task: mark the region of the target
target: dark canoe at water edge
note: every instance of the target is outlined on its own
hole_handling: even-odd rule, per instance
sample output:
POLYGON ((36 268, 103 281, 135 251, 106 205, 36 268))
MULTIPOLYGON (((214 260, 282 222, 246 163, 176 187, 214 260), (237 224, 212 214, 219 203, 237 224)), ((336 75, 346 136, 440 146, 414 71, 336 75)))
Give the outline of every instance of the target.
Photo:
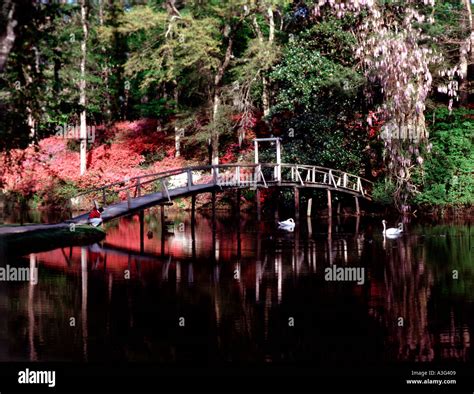
POLYGON ((98 242, 105 238, 106 233, 103 229, 87 225, 77 225, 71 229, 70 224, 62 224, 52 225, 28 225, 24 226, 14 225, 10 225, 0 226, 0 256, 7 256, 24 255, 37 252, 45 251, 67 246, 80 246, 98 242))

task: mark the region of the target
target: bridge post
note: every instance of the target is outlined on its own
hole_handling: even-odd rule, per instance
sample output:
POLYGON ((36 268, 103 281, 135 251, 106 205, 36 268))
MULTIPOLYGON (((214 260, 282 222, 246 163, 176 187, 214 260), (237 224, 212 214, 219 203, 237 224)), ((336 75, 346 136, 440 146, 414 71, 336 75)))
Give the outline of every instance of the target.
POLYGON ((360 210, 359 201, 357 196, 353 197, 355 198, 356 211, 356 215, 359 216, 360 216, 360 210))
POLYGON ((240 217, 240 212, 241 196, 241 192, 240 188, 237 189, 236 198, 236 208, 238 216, 240 217))
POLYGON ((275 208, 274 216, 275 214, 275 220, 279 221, 279 203, 278 205, 279 200, 280 192, 278 188, 276 188, 274 196, 275 196, 275 205, 274 210, 275 208))
POLYGON ((295 214, 295 218, 298 219, 299 219, 300 213, 300 196, 299 189, 296 187, 294 187, 294 198, 295 214))
POLYGON ((139 213, 140 234, 140 252, 143 253, 144 253, 144 210, 141 210, 139 213))
POLYGON ((102 190, 102 202, 103 202, 102 206, 104 207, 106 204, 106 192, 104 187, 102 190))
POLYGON ((192 223, 195 219, 195 215, 196 201, 196 195, 193 194, 191 198, 191 206, 192 204, 191 211, 191 217, 192 223))
POLYGON ((277 163, 276 172, 276 176, 278 184, 282 183, 281 182, 281 159, 280 144, 280 140, 278 137, 276 140, 276 157, 277 163))
POLYGON ((215 262, 217 250, 216 247, 216 234, 217 230, 216 221, 216 192, 212 190, 212 240, 213 258, 214 262, 215 262))
POLYGON ((161 247, 160 245, 161 251, 161 255, 164 256, 165 246, 165 232, 164 213, 164 207, 165 206, 161 205, 161 247))
MULTIPOLYGON (((196 255, 196 246, 195 227, 195 219, 194 210, 193 208, 191 219, 191 228, 192 248, 192 255, 193 261, 195 261, 196 255)), ((193 196, 194 204, 195 207, 195 196, 193 196)))
POLYGON ((308 199, 307 212, 307 217, 311 217, 312 215, 312 198, 310 198, 308 199))
POLYGON ((260 195, 260 191, 258 187, 256 189, 256 200, 257 216, 257 220, 260 221, 261 215, 261 210, 260 195))
POLYGON ((328 217, 332 217, 332 201, 331 190, 329 189, 327 189, 327 201, 328 213, 328 217))
POLYGON ((216 192, 214 191, 212 191, 212 214, 213 226, 215 221, 216 215, 216 192))

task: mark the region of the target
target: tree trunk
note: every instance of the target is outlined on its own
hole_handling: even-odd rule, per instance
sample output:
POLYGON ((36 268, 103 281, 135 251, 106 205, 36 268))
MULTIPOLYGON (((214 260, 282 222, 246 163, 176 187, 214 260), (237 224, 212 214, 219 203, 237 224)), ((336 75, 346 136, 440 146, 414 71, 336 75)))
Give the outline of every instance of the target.
MULTIPOLYGON (((263 89, 262 98, 263 112, 264 118, 268 116, 270 112, 270 90, 268 78, 266 75, 263 75, 262 80, 263 89)), ((268 45, 270 49, 273 44, 275 35, 275 27, 273 10, 271 6, 270 6, 267 11, 269 23, 269 32, 268 45)))
MULTIPOLYGON (((175 157, 180 157, 181 137, 181 131, 178 127, 175 118, 174 123, 175 147, 175 157)), ((173 86, 174 96, 175 106, 176 112, 178 109, 178 105, 179 93, 176 80, 173 80, 173 86)))
MULTIPOLYGON (((102 70, 102 74, 104 79, 105 91, 105 105, 103 108, 103 112, 105 115, 105 122, 108 123, 111 121, 112 114, 111 113, 111 97, 109 83, 109 70, 110 70, 108 62, 103 66, 102 70)), ((102 28, 104 24, 104 0, 98 0, 99 12, 99 23, 102 28)), ((105 46, 102 46, 102 53, 106 59, 106 51, 105 46)))
MULTIPOLYGON (((169 21, 167 30, 165 36, 167 38, 172 36, 173 19, 182 17, 177 9, 175 4, 175 0, 167 0, 165 4, 167 11, 169 21)), ((174 127, 175 149, 175 157, 180 157, 180 150, 181 144, 180 140, 181 136, 181 131, 178 127, 174 119, 174 127)), ((179 97, 178 84, 176 79, 173 79, 172 84, 172 93, 174 101, 175 101, 174 106, 176 113, 178 109, 178 101, 179 97)), ((170 51, 169 56, 173 59, 174 54, 170 51)), ((173 75, 175 70, 172 70, 173 75)), ((172 64, 175 62, 171 62, 172 64)))
MULTIPOLYGON (((270 112, 270 89, 268 77, 266 75, 262 75, 262 105, 264 118, 268 116, 270 112)), ((267 10, 267 15, 269 23, 269 28, 268 47, 271 47, 274 41, 275 33, 275 26, 273 9, 270 5, 267 10)), ((253 23, 259 40, 263 45, 264 37, 258 24, 255 15, 253 18, 253 23)))
MULTIPOLYGON (((37 137, 36 132, 36 122, 33 111, 31 106, 32 102, 28 100, 26 108, 27 118, 27 123, 29 130, 29 139, 30 145, 35 145, 37 137)), ((26 88, 33 85, 34 80, 32 74, 37 77, 40 72, 40 64, 39 66, 40 57, 38 49, 36 47, 32 47, 35 54, 35 65, 34 72, 30 66, 25 67, 27 71, 23 70, 27 83, 26 88)))
POLYGON ((81 73, 80 86, 80 99, 79 103, 82 108, 80 116, 80 174, 84 175, 86 171, 87 137, 87 130, 86 105, 86 68, 87 46, 88 29, 87 20, 87 0, 81 0, 81 20, 84 36, 81 45, 81 55, 82 53, 80 68, 81 73))
POLYGON ((264 117, 268 116, 270 112, 270 99, 268 78, 266 76, 262 76, 262 99, 263 113, 264 117))
POLYGON ((274 15, 272 7, 270 6, 267 11, 269 20, 269 42, 272 43, 273 43, 275 34, 275 30, 274 15))
POLYGON ((3 72, 8 56, 14 44, 15 38, 16 38, 14 30, 17 24, 17 20, 14 17, 15 7, 15 3, 11 3, 10 1, 6 1, 4 5, 6 9, 10 4, 10 8, 8 12, 7 19, 6 31, 4 35, 0 39, 0 72, 3 72))
MULTIPOLYGON (((267 76, 263 75, 262 79, 263 91, 262 98, 263 112, 263 116, 266 117, 270 114, 270 88, 267 76)), ((271 6, 267 9, 268 17, 269 30, 268 37, 268 46, 270 49, 275 39, 275 19, 273 16, 273 10, 271 6)))
POLYGON ((211 164, 215 165, 219 164, 219 133, 216 124, 218 114, 220 105, 220 98, 222 83, 222 81, 225 71, 229 65, 232 53, 233 42, 233 38, 230 34, 225 55, 224 59, 215 77, 214 84, 213 106, 213 110, 212 115, 213 126, 211 130, 211 141, 212 155, 211 164))
POLYGON ((211 165, 215 165, 219 164, 219 133, 215 123, 217 119, 218 112, 220 104, 219 88, 216 85, 213 101, 213 116, 212 118, 214 123, 211 132, 211 165))
POLYGON ((98 0, 99 12, 99 20, 100 26, 103 26, 104 22, 103 2, 103 0, 98 0))
POLYGON ((474 27, 470 0, 461 0, 465 8, 467 21, 466 24, 466 29, 471 33, 461 45, 460 52, 460 79, 461 77, 460 86, 460 101, 461 105, 467 105, 469 101, 470 84, 470 80, 468 72, 469 68, 474 62, 474 27))

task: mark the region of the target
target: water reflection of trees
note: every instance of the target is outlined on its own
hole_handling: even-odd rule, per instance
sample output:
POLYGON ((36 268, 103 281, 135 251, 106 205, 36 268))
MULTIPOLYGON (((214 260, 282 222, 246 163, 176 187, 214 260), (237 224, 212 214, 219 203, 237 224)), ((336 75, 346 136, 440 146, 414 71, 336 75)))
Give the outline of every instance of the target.
POLYGON ((425 263, 424 248, 418 248, 412 238, 400 238, 396 240, 388 240, 385 250, 385 264, 384 274, 385 296, 384 305, 386 309, 385 314, 385 324, 387 328, 391 351, 396 359, 418 361, 432 361, 434 357, 432 338, 429 331, 428 310, 428 302, 430 298, 430 292, 433 285, 433 277, 425 263))
MULTIPOLYGON (((458 301, 465 305, 467 293, 457 299, 452 297, 454 290, 460 286, 459 280, 453 280, 453 270, 463 270, 467 263, 472 263, 469 247, 469 235, 462 232, 467 228, 459 227, 454 232, 452 227, 443 229, 437 226, 434 231, 424 230, 425 234, 416 234, 417 228, 412 229, 415 235, 407 236, 394 240, 385 240, 382 257, 385 261, 383 275, 380 282, 383 301, 383 317, 377 308, 370 309, 373 316, 381 319, 387 330, 388 338, 388 358, 393 359, 419 362, 449 360, 468 360, 470 350, 470 330, 458 301)), ((465 286, 472 288, 472 266, 470 273, 461 274, 465 286)))
MULTIPOLYGON (((359 221, 339 224, 316 222, 291 233, 275 233, 267 224, 242 221, 230 231, 228 221, 212 226, 207 217, 197 217, 195 228, 184 218, 185 231, 164 237, 154 218, 144 220, 150 227, 141 230, 139 220, 129 219, 125 225, 111 227, 107 241, 97 247, 75 248, 37 254, 37 265, 51 271, 49 283, 40 281, 36 288, 26 287, 16 295, 21 301, 15 313, 26 320, 30 355, 45 358, 99 359, 105 355, 118 359, 168 361, 206 357, 213 359, 272 361, 311 360, 331 351, 325 342, 328 329, 342 330, 341 338, 330 344, 335 347, 341 341, 340 358, 347 352, 343 346, 351 346, 350 354, 344 356, 353 362, 364 350, 371 358, 381 352, 389 360, 432 361, 439 359, 468 359, 470 323, 461 313, 465 309, 453 307, 448 301, 454 291, 462 301, 468 292, 460 293, 447 276, 460 259, 469 259, 469 244, 452 236, 425 238, 415 235, 382 242, 381 236, 371 237, 370 225, 360 226, 359 221), (330 285, 322 280, 324 268, 330 264, 366 266, 369 277, 364 286, 330 285), (71 336, 64 327, 67 323, 65 316, 79 316, 77 328, 71 336), (51 341, 54 336, 66 345, 44 350, 37 342, 51 341), (178 316, 185 316, 194 328, 180 330, 177 325, 178 316), (299 325, 310 329, 288 329, 288 316, 295 316, 299 325), (350 319, 345 314, 360 319, 359 327, 343 327, 350 319), (452 254, 445 247, 446 242, 462 248, 452 254), (154 231, 154 238, 142 240, 147 231, 154 231), (375 349, 383 335, 386 339, 381 349, 375 349), (131 273, 131 281, 124 280, 124 269, 131 273), (357 335, 366 337, 359 343, 353 343, 357 335), (373 336, 374 349, 369 350, 372 333, 378 337, 373 336), (399 326, 399 317, 403 318, 403 326, 399 326), (359 233, 358 228, 370 229, 359 233)), ((463 260, 464 290, 470 282, 467 260, 463 260)))

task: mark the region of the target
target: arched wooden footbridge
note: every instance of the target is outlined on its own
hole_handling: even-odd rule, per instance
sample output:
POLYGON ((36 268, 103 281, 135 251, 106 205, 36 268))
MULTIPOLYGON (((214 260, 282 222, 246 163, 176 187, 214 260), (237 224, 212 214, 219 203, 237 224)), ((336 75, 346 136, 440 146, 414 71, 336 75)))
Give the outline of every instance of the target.
MULTIPOLYGON (((358 198, 371 200, 372 182, 356 175, 333 169, 310 165, 271 163, 251 164, 225 164, 187 167, 151 174, 133 177, 84 192, 71 199, 72 204, 78 204, 82 198, 100 201, 105 209, 102 215, 104 221, 131 214, 153 206, 170 202, 174 199, 209 192, 215 193, 227 189, 257 189, 272 187, 286 188, 290 187, 295 189, 295 196, 301 188, 317 188, 332 191, 341 192, 355 196, 358 211, 358 198)), ((72 218, 70 222, 81 223, 87 222, 87 214, 72 218)))

